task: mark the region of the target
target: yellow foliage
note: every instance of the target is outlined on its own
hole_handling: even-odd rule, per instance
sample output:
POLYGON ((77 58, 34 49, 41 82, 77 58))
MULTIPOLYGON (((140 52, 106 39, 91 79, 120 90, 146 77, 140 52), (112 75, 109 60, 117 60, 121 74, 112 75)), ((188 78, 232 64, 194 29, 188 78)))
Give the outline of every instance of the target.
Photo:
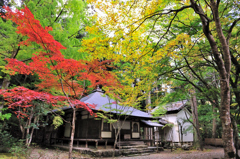
MULTIPOLYGON (((163 9, 169 8, 173 9, 181 6, 190 4, 190 0, 170 0, 166 1, 162 0, 141 0, 137 1, 133 0, 122 1, 102 0, 88 0, 89 3, 94 5, 98 10, 95 25, 87 28, 88 33, 98 35, 99 32, 105 33, 108 36, 101 36, 81 41, 84 47, 79 51, 86 52, 93 58, 104 59, 112 59, 116 65, 121 68, 119 72, 116 72, 122 81, 124 88, 114 88, 115 93, 119 94, 121 98, 125 99, 121 102, 127 105, 136 105, 136 101, 138 101, 139 93, 143 91, 148 92, 158 77, 157 69, 166 68, 165 64, 159 65, 159 62, 167 57, 172 60, 181 60, 184 56, 189 55, 193 56, 192 60, 199 60, 194 55, 200 49, 196 47, 192 48, 194 45, 192 38, 195 38, 185 33, 171 35, 173 34, 166 35, 170 37, 168 37, 159 41, 166 31, 166 27, 161 27, 168 25, 170 19, 174 17, 174 13, 167 16, 160 14, 163 9), (160 35, 154 34, 153 23, 158 18, 159 18, 154 27, 157 28, 160 35), (137 83, 136 87, 132 87, 133 83, 137 83), (159 43, 157 47, 153 44, 159 43), (149 17, 155 14, 155 17, 149 17)), ((186 25, 191 25, 191 21, 194 21, 197 15, 193 11, 185 10, 178 13, 184 21, 186 25)), ((172 24, 185 26, 184 25, 173 21, 172 24)), ((210 12, 209 8, 206 7, 205 10, 210 12)), ((114 90, 109 88, 109 92, 114 90)), ((204 40, 202 37, 198 40, 204 40)), ((215 26, 211 26, 212 29, 215 26)))

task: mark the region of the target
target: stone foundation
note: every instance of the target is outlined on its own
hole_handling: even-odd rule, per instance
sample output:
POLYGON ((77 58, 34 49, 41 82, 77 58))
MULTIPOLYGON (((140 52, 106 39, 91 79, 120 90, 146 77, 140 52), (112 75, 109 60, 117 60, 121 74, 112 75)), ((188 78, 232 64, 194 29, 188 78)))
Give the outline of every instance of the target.
MULTIPOLYGON (((140 155, 145 155, 149 153, 153 153, 165 150, 161 147, 158 147, 158 149, 157 151, 157 147, 142 147, 126 146, 128 147, 124 147, 124 149, 115 149, 115 156, 123 156, 140 155)), ((100 149, 102 150, 97 149, 83 148, 77 147, 73 147, 73 150, 78 151, 82 154, 86 154, 90 155, 94 157, 112 157, 113 155, 114 150, 112 149, 100 149)), ((63 149, 68 149, 68 146, 58 145, 54 145, 54 147, 57 147, 63 149)))

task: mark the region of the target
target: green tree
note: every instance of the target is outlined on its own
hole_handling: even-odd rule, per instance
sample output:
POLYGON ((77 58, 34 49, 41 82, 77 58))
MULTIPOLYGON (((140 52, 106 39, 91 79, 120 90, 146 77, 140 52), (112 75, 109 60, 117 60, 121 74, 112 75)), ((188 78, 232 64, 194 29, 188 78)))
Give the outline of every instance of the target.
MULTIPOLYGON (((202 60, 205 66, 210 65, 216 70, 220 88, 217 90, 211 87, 212 94, 216 90, 220 94, 211 95, 208 99, 217 105, 219 109, 223 132, 222 136, 224 145, 225 158, 233 158, 237 155, 233 145, 233 131, 231 127, 230 110, 230 71, 232 67, 231 48, 233 36, 237 32, 239 27, 237 24, 240 19, 236 16, 239 11, 239 2, 232 0, 225 2, 219 0, 201 1, 192 0, 176 1, 175 0, 167 1, 130 1, 119 3, 113 1, 107 4, 102 5, 100 1, 93 0, 94 5, 101 10, 107 16, 99 18, 98 28, 114 31, 116 39, 124 38, 128 42, 132 41, 131 37, 134 33, 147 26, 149 29, 142 32, 142 34, 148 35, 142 45, 147 43, 154 42, 156 46, 151 49, 143 49, 138 52, 133 53, 126 49, 125 57, 134 59, 139 66, 143 57, 149 57, 145 59, 151 59, 152 66, 156 66, 158 61, 166 56, 171 57, 173 63, 183 61, 190 70, 191 74, 201 82, 204 86, 204 91, 209 93, 205 88, 209 87, 207 82, 198 74, 193 69, 196 61, 202 60), (201 46, 202 43, 206 46, 207 50, 201 46), (220 99, 218 101, 218 95, 220 99)), ((184 74, 181 74, 182 70, 178 68, 181 77, 185 79, 184 74)), ((191 80, 188 80, 189 83, 196 86, 191 80)))
MULTIPOLYGON (((26 6, 32 11, 34 15, 40 22, 43 27, 47 27, 51 26, 53 29, 51 33, 57 41, 61 42, 68 49, 62 51, 63 55, 67 58, 80 59, 84 59, 87 55, 84 53, 79 53, 78 51, 81 45, 81 39, 86 35, 85 27, 91 24, 91 20, 87 16, 87 6, 86 2, 76 0, 64 1, 53 0, 55 1, 45 0, 40 1, 34 0, 29 0, 25 1, 21 1, 22 6, 26 6)), ((30 61, 30 59, 34 53, 39 51, 42 49, 37 45, 32 45, 32 47, 21 46, 17 45, 26 38, 16 33, 16 26, 13 22, 4 20, 1 17, 0 22, 0 29, 1 27, 0 36, 1 40, 0 45, 0 65, 5 67, 6 63, 5 58, 15 58, 25 62, 30 61)), ((1 67, 1 75, 3 78, 2 88, 4 89, 8 88, 11 79, 8 72, 4 71, 4 67, 1 67)), ((15 3, 11 5, 21 9, 15 3)), ((17 77, 16 75, 11 78, 17 77)), ((18 81, 17 85, 20 83, 18 81)))

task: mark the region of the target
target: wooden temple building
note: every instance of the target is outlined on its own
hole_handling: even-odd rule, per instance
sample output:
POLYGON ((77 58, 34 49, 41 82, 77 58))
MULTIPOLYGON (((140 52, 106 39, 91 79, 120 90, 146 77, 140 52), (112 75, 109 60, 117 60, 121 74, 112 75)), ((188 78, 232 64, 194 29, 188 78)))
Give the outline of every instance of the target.
MULTIPOLYGON (((111 99, 100 90, 96 90, 96 91, 81 99, 81 101, 90 104, 94 104, 96 107, 91 109, 96 113, 99 112, 112 115, 112 118, 116 118, 120 117, 120 121, 112 124, 105 121, 101 118, 89 115, 89 112, 83 109, 78 109, 76 116, 76 124, 74 142, 74 146, 78 147, 93 148, 97 148, 100 146, 104 148, 109 148, 113 147, 114 142, 115 138, 115 129, 118 129, 118 126, 121 125, 120 133, 117 146, 120 148, 121 146, 142 145, 154 145, 154 134, 153 127, 164 127, 161 124, 150 121, 154 119, 151 114, 135 109, 131 107, 123 106, 118 105, 113 99, 111 99)), ((71 128, 70 123, 66 122, 56 130, 50 125, 43 130, 45 131, 36 131, 35 136, 43 136, 45 144, 51 144, 66 145, 69 143, 70 139, 71 128)), ((65 112, 64 119, 68 121, 72 121, 72 110, 69 106, 62 109, 65 112)))

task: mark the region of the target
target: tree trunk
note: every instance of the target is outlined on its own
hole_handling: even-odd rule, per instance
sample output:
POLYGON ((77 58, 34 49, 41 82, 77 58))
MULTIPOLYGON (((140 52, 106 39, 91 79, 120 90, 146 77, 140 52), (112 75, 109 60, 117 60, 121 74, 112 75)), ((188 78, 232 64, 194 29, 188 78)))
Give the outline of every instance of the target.
POLYGON ((220 118, 222 123, 223 133, 222 135, 224 148, 224 157, 225 159, 230 158, 234 158, 235 156, 235 151, 233 143, 233 131, 231 127, 230 110, 230 88, 229 83, 231 64, 231 58, 230 54, 229 47, 222 31, 221 23, 220 20, 218 12, 218 5, 215 1, 211 0, 211 4, 213 12, 216 29, 218 36, 220 42, 222 47, 223 53, 223 55, 224 63, 222 59, 221 62, 217 62, 218 68, 219 68, 220 78, 221 97, 220 110, 220 118))
POLYGON ((18 118, 19 123, 19 127, 21 131, 22 135, 22 139, 24 139, 25 135, 25 129, 23 125, 21 123, 21 119, 18 118))
POLYGON ((179 126, 180 130, 179 129, 180 133, 180 135, 179 133, 180 137, 181 146, 183 146, 183 130, 182 125, 179 126))
POLYGON ((30 129, 31 119, 32 118, 28 119, 28 121, 26 133, 26 139, 25 143, 28 148, 29 144, 28 146, 29 140, 29 133, 30 129))
POLYGON ((26 145, 28 148, 29 144, 29 140, 30 138, 29 137, 30 127, 33 116, 34 112, 33 114, 33 107, 31 110, 31 113, 29 117, 28 118, 27 124, 26 137, 26 145))
POLYGON ((240 159, 240 157, 238 155, 238 147, 239 149, 238 141, 239 137, 238 136, 238 130, 237 123, 234 117, 234 116, 231 115, 231 119, 233 128, 233 130, 234 144, 236 152, 236 159, 240 159))
MULTIPOLYGON (((5 76, 2 83, 2 89, 8 89, 8 87, 10 83, 10 76, 9 78, 6 74, 5 76)), ((13 59, 15 59, 20 49, 20 46, 18 46, 18 48, 14 51, 12 53, 10 58, 13 59)))
POLYGON ((222 135, 224 150, 225 153, 224 156, 225 159, 230 158, 234 158, 235 154, 235 151, 233 143, 233 131, 231 127, 230 110, 230 95, 229 82, 227 81, 221 81, 221 87, 223 88, 221 91, 221 98, 220 113, 220 117, 222 125, 223 132, 222 135))
MULTIPOLYGON (((34 132, 34 127, 32 127, 32 128, 29 139, 27 145, 27 147, 29 147, 31 143, 33 134, 34 132)), ((34 118, 34 122, 33 122, 35 125, 38 119, 38 117, 36 115, 34 118)))
MULTIPOLYGON (((120 127, 118 125, 118 121, 117 124, 118 129, 116 130, 115 128, 115 138, 114 145, 114 149, 112 157, 114 158, 115 156, 115 151, 117 143, 117 140, 119 136, 120 132, 120 127), (116 132, 117 132, 117 133, 116 134, 116 132)), ((119 141, 120 141, 120 140, 119 139, 119 141)))
POLYGON ((230 89, 229 82, 231 66, 231 59, 229 47, 228 43, 223 33, 219 16, 219 11, 218 9, 220 1, 218 1, 210 0, 210 4, 213 16, 213 21, 214 19, 217 35, 217 37, 219 41, 220 46, 221 44, 222 56, 219 52, 219 49, 211 31, 209 27, 210 20, 204 12, 201 6, 198 2, 194 0, 190 0, 191 2, 192 8, 194 9, 195 13, 197 13, 201 19, 203 31, 210 44, 212 53, 215 59, 215 60, 218 70, 220 78, 220 92, 221 101, 219 111, 220 109, 220 117, 222 125, 223 132, 222 135, 224 151, 224 158, 227 159, 234 158, 235 156, 235 149, 233 143, 233 131, 231 127, 230 110, 230 89))
POLYGON ((69 146, 69 159, 72 159, 72 153, 73 145, 75 130, 75 124, 76 112, 76 108, 73 107, 72 109, 73 109, 72 124, 71 136, 69 146))
POLYGON ((216 119, 216 106, 214 105, 212 105, 213 109, 212 107, 213 112, 213 116, 212 125, 212 138, 216 138, 216 130, 217 126, 216 119))
POLYGON ((147 111, 149 114, 151 110, 151 92, 150 90, 147 96, 147 99, 145 101, 146 106, 148 106, 147 111))
MULTIPOLYGON (((146 108, 148 113, 150 113, 151 107, 151 92, 150 90, 147 96, 147 99, 145 101, 146 106, 149 106, 146 108)), ((149 128, 145 128, 147 129, 146 133, 147 131, 147 139, 151 140, 151 129, 149 128)))
POLYGON ((203 151, 203 147, 202 140, 199 127, 198 113, 197 110, 197 101, 195 93, 195 90, 194 89, 190 91, 191 97, 190 103, 191 103, 192 114, 194 127, 195 128, 194 132, 195 132, 194 134, 195 146, 199 147, 201 151, 203 151), (197 140, 197 141, 195 140, 196 138, 197 140))
POLYGON ((10 83, 10 79, 8 77, 4 77, 2 84, 2 89, 8 89, 8 87, 10 83))

